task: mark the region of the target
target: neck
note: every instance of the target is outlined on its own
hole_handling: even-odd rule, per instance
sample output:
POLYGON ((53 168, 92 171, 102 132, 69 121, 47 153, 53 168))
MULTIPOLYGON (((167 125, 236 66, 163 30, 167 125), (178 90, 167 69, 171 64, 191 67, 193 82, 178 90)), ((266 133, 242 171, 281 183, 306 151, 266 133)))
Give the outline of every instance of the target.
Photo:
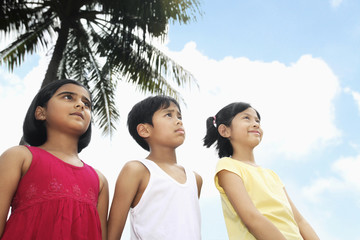
POLYGON ((236 159, 237 160, 250 163, 255 164, 255 159, 253 151, 253 148, 245 147, 238 147, 240 146, 233 148, 233 153, 232 158, 236 159))
POLYGON ((169 148, 163 149, 155 148, 151 148, 150 153, 147 158, 148 159, 158 163, 164 163, 173 164, 177 164, 177 161, 175 149, 171 148, 170 150, 169 148))
POLYGON ((78 156, 78 138, 76 137, 71 137, 68 135, 62 134, 58 134, 55 136, 50 135, 52 134, 48 134, 48 136, 47 140, 41 147, 46 150, 49 151, 56 152, 60 152, 69 156, 78 156))

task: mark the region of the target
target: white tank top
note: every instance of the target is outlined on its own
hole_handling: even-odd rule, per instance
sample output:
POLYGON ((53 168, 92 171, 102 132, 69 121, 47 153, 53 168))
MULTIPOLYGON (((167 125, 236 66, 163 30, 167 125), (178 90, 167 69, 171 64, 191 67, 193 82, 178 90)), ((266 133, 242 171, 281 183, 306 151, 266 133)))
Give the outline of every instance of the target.
POLYGON ((186 178, 186 182, 181 184, 171 177, 165 172, 155 163, 150 160, 144 159, 139 161, 144 164, 150 172, 150 176, 148 184, 139 202, 135 207, 130 209, 131 229, 131 240, 197 240, 201 239, 201 221, 197 187, 195 174, 185 168, 186 178))

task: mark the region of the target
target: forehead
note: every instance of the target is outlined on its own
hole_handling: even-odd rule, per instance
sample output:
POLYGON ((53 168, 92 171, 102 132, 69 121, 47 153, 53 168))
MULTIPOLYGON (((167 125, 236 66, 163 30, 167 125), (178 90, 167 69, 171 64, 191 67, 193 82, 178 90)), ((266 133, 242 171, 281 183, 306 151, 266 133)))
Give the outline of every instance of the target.
POLYGON ((159 112, 162 111, 175 111, 180 112, 180 110, 175 103, 171 101, 168 107, 163 106, 158 110, 159 112))
POLYGON ((241 116, 242 115, 250 115, 256 117, 258 117, 257 112, 252 108, 250 107, 245 110, 237 114, 241 116))
POLYGON ((90 99, 90 95, 88 91, 84 88, 81 86, 75 84, 71 84, 65 84, 59 88, 57 90, 54 95, 56 95, 62 92, 71 92, 87 98, 90 99))

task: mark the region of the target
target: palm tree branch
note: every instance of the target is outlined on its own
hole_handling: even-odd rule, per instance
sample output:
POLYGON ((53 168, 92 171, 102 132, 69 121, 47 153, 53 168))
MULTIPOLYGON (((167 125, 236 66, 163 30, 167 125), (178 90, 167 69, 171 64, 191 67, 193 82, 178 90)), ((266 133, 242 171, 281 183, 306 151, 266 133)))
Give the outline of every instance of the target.
POLYGON ((71 61, 72 69, 76 69, 70 73, 73 73, 77 72, 76 79, 82 79, 88 83, 90 83, 94 98, 94 115, 98 117, 97 123, 104 129, 104 133, 112 135, 113 131, 116 129, 114 123, 119 119, 119 114, 115 106, 114 94, 114 90, 116 86, 110 77, 109 70, 103 70, 106 68, 101 69, 94 55, 93 42, 89 37, 83 26, 79 25, 76 29, 76 31, 72 31, 74 42, 74 44, 71 44, 73 51, 71 56, 78 56, 71 61))
POLYGON ((14 66, 20 65, 23 60, 26 53, 30 53, 31 54, 36 51, 38 46, 41 46, 47 49, 48 43, 45 37, 45 32, 49 33, 49 35, 52 35, 51 27, 52 21, 50 18, 47 22, 40 23, 36 26, 32 26, 34 30, 31 30, 17 37, 18 38, 7 47, 0 52, 0 60, 1 58, 0 65, 3 61, 8 64, 10 70, 13 71, 14 66))
POLYGON ((2 30, 6 33, 12 30, 20 31, 22 28, 26 31, 32 29, 32 25, 40 21, 47 16, 52 14, 52 12, 48 5, 46 1, 41 3, 28 2, 8 0, 5 0, 2 7, 2 11, 0 13, 1 20, 0 23, 0 30, 2 30))
MULTIPOLYGON (((160 39, 166 35, 170 21, 187 24, 192 19, 196 19, 195 13, 199 12, 199 0, 100 0, 2 0, 2 7, 0 11, 0 34, 3 32, 17 38, 14 42, 0 52, 0 65, 3 61, 8 64, 10 69, 22 62, 26 53, 33 53, 40 47, 48 48, 52 36, 57 29, 67 29, 65 41, 61 41, 63 48, 59 48, 56 41, 53 56, 57 56, 56 62, 51 60, 48 67, 51 71, 52 81, 59 77, 70 77, 82 82, 92 91, 94 98, 94 113, 101 128, 111 134, 114 129, 114 122, 119 116, 115 107, 114 98, 116 83, 119 79, 137 85, 138 90, 146 92, 171 95, 175 97, 180 96, 175 87, 196 82, 194 77, 159 49, 151 45, 150 41, 156 38, 160 39), (51 22, 46 26, 47 21, 51 22), (65 23, 66 28, 62 28, 65 23)), ((65 35, 59 31, 58 38, 65 35)))
POLYGON ((114 35, 108 37, 103 44, 108 45, 113 40, 118 40, 111 48, 117 54, 109 54, 105 52, 102 54, 105 56, 107 55, 110 62, 112 62, 114 67, 124 65, 123 71, 126 72, 132 81, 137 80, 141 82, 143 80, 137 79, 138 75, 146 77, 146 74, 138 74, 139 72, 152 70, 152 77, 162 76, 168 79, 173 79, 177 86, 188 84, 189 86, 194 83, 198 86, 194 78, 191 73, 182 67, 156 47, 148 43, 135 34, 129 33, 124 36, 130 35, 128 40, 121 38, 115 38, 114 35), (131 46, 130 47, 120 41, 124 41, 128 43, 132 40, 131 46), (129 47, 124 50, 124 46, 129 47), (132 68, 129 66, 134 66, 137 68, 132 68), (134 53, 136 54, 129 54, 134 53))

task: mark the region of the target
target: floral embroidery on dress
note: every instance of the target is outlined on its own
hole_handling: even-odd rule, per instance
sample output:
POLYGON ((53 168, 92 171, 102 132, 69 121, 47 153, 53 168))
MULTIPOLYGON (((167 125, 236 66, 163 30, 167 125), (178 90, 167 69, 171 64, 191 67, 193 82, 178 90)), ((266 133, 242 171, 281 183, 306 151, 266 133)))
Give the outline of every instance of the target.
POLYGON ((95 201, 96 203, 97 199, 97 198, 95 194, 93 189, 91 188, 89 188, 88 191, 88 196, 91 201, 95 201))
POLYGON ((79 186, 77 185, 73 185, 72 188, 73 192, 75 196, 80 197, 81 195, 81 190, 79 186))
POLYGON ((34 184, 30 184, 27 190, 26 191, 26 197, 28 200, 33 198, 37 193, 37 188, 34 184))
POLYGON ((52 192, 59 192, 63 190, 63 185, 60 183, 58 183, 56 178, 54 178, 50 181, 49 186, 49 191, 52 192))

